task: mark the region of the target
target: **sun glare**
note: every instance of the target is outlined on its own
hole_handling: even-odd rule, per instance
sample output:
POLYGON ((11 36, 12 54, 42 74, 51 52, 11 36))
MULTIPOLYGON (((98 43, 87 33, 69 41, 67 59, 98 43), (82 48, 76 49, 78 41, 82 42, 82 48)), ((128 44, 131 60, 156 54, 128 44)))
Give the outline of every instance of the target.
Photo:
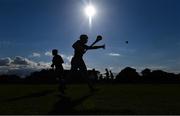
POLYGON ((85 8, 85 12, 89 19, 90 16, 91 18, 95 15, 96 11, 94 7, 91 5, 90 5, 85 8))
POLYGON ((91 28, 92 22, 92 18, 95 16, 96 12, 95 7, 93 5, 89 5, 85 7, 85 13, 87 16, 89 20, 89 25, 91 28))

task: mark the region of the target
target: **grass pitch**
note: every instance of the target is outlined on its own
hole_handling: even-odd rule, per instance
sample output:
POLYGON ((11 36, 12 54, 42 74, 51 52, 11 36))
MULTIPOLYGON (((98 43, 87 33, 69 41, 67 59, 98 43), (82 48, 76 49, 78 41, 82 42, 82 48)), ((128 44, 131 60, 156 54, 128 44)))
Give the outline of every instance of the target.
POLYGON ((51 114, 130 114, 128 115, 135 114, 180 114, 180 85, 176 84, 116 84, 112 85, 112 84, 97 85, 98 91, 90 94, 88 86, 83 84, 77 85, 67 85, 66 96, 61 96, 58 90, 58 85, 22 85, 24 84, 17 85, 13 85, 0 85, 0 114, 26 114, 37 115, 44 114, 42 115, 51 114))

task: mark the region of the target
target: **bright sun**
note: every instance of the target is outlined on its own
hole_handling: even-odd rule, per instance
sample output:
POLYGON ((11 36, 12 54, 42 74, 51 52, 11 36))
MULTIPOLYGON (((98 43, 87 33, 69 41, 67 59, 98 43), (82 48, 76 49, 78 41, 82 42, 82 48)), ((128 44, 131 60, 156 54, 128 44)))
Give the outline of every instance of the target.
POLYGON ((96 10, 94 6, 93 5, 89 5, 85 7, 85 13, 87 16, 89 20, 89 27, 91 27, 92 23, 92 19, 95 15, 96 14, 96 10))
POLYGON ((95 10, 94 6, 90 5, 85 8, 85 12, 89 19, 90 16, 91 18, 96 14, 96 10, 95 10))

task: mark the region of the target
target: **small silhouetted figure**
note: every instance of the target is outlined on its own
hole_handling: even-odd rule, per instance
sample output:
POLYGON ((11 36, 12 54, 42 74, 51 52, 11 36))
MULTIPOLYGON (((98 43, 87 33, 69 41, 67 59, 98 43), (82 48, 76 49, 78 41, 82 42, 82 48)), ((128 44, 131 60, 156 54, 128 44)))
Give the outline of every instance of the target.
POLYGON ((59 81, 59 85, 60 83, 59 88, 60 92, 64 94, 65 93, 64 88, 65 90, 65 83, 63 77, 64 72, 63 65, 62 65, 64 62, 61 56, 59 55, 58 54, 58 50, 57 49, 53 49, 52 52, 53 57, 52 62, 52 63, 51 67, 54 68, 55 68, 55 74, 59 81))
POLYGON ((83 55, 85 54, 87 50, 97 49, 101 48, 105 48, 104 44, 103 46, 90 46, 86 45, 88 41, 88 36, 86 35, 81 35, 80 38, 80 40, 77 40, 72 46, 74 49, 74 55, 71 61, 71 69, 72 73, 78 70, 81 72, 82 76, 83 77, 85 78, 91 91, 94 91, 94 88, 91 81, 90 82, 89 76, 88 78, 87 68, 83 59, 83 55))
POLYGON ((111 70, 109 71, 111 80, 114 80, 114 76, 111 70))
POLYGON ((105 79, 109 79, 110 75, 109 77, 109 72, 107 68, 104 70, 106 71, 105 76, 106 76, 105 79))

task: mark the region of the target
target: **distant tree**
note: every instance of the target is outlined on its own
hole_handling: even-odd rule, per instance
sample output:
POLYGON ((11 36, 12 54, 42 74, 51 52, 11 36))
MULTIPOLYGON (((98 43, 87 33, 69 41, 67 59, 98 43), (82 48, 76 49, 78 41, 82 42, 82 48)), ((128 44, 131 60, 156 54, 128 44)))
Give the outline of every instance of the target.
POLYGON ((167 77, 168 79, 167 75, 168 77, 167 73, 161 70, 154 70, 153 72, 152 70, 151 77, 152 81, 155 82, 162 82, 166 81, 167 77))
POLYGON ((151 70, 147 68, 145 69, 141 72, 142 76, 141 78, 141 82, 151 82, 151 70))
POLYGON ((144 76, 145 77, 150 75, 151 74, 151 70, 147 68, 145 69, 141 72, 142 76, 144 76))
POLYGON ((154 70, 153 72, 152 70, 151 77, 152 81, 158 83, 173 83, 171 82, 175 83, 173 82, 177 83, 179 81, 177 75, 173 74, 175 73, 170 73, 160 70, 154 70))
POLYGON ((0 83, 18 83, 22 81, 23 79, 16 75, 1 75, 0 78, 0 83))
POLYGON ((38 71, 31 73, 31 75, 26 77, 26 81, 28 82, 35 83, 53 83, 57 82, 56 76, 54 74, 54 70, 50 69, 44 69, 40 71, 38 71))
POLYGON ((136 71, 136 69, 129 67, 127 67, 121 71, 116 77, 116 80, 122 82, 137 82, 140 77, 139 75, 136 71))

